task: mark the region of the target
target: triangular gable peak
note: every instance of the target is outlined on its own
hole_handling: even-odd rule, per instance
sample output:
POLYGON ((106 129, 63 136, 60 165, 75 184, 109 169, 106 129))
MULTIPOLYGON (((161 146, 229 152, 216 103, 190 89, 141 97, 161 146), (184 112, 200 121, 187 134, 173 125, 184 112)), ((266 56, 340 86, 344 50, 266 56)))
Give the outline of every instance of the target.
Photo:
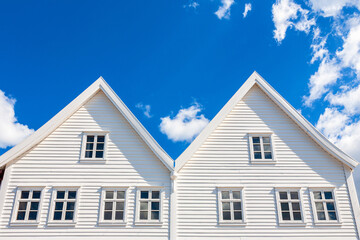
POLYGON ((102 91, 120 112, 123 116, 149 147, 152 151, 170 171, 173 171, 173 161, 170 157, 160 146, 132 113, 101 76, 76 98, 69 104, 45 124, 26 139, 5 153, 0 158, 0 168, 25 153, 40 142, 55 130, 73 114, 90 99, 100 91, 102 91))
POLYGON ((206 140, 210 135, 237 104, 255 84, 278 106, 302 129, 316 142, 326 151, 341 162, 352 169, 358 165, 358 162, 353 159, 338 148, 325 137, 293 107, 255 71, 213 119, 203 130, 184 152, 175 160, 175 171, 178 172, 186 163, 206 140))

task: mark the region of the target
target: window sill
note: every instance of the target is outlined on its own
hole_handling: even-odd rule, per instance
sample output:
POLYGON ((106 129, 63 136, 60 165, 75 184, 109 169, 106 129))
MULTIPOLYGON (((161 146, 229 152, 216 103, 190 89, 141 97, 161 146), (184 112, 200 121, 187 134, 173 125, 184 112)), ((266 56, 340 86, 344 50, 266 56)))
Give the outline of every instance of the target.
POLYGON ((79 160, 79 163, 92 164, 102 164, 106 163, 106 159, 89 159, 83 158, 79 160))
POLYGON ((251 159, 251 164, 276 164, 276 161, 272 160, 257 160, 251 159))
POLYGON ((279 222, 279 226, 286 227, 302 227, 306 226, 306 223, 304 222, 279 222))
POLYGON ((126 226, 127 223, 125 222, 100 222, 99 221, 98 226, 126 226))
POLYGON ((136 220, 135 225, 139 226, 143 225, 144 226, 158 226, 163 224, 163 222, 158 222, 160 221, 155 222, 151 221, 137 221, 136 220))
POLYGON ((9 225, 12 227, 37 227, 39 224, 39 222, 11 222, 9 225))
POLYGON ((341 226, 342 224, 342 223, 337 221, 335 222, 314 222, 314 225, 319 226, 341 226))
POLYGON ((230 222, 219 222, 218 225, 221 226, 245 226, 246 224, 246 222, 241 221, 235 222, 237 221, 234 221, 230 222))
POLYGON ((74 227, 76 224, 76 222, 49 222, 48 221, 47 226, 52 227, 74 227))

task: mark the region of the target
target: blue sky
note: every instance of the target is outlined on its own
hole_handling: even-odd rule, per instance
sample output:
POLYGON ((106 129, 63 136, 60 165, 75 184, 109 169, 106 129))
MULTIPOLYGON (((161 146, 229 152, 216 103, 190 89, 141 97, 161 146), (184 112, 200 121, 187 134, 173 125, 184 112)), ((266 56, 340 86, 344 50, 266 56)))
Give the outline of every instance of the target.
POLYGON ((216 114, 250 75, 256 69, 276 90, 334 143, 359 160, 360 152, 357 148, 360 137, 360 93, 359 89, 360 63, 360 1, 350 0, 327 1, 313 0, 308 1, 286 0, 271 1, 235 0, 192 1, 185 0, 169 1, 4 1, 0 3, 0 71, 2 75, 0 82, 0 128, 3 132, 12 133, 13 138, 0 137, 0 154, 29 134, 40 127, 100 76, 104 78, 163 148, 175 159, 181 154, 195 136, 216 114), (191 132, 189 136, 181 132, 170 132, 174 125, 191 132), (245 4, 249 10, 244 17, 245 4))

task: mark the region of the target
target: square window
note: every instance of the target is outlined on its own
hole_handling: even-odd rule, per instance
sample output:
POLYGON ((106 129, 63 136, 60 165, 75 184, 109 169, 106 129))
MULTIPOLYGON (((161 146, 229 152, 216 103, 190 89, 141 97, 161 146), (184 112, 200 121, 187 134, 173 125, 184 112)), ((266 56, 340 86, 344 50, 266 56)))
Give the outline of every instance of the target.
POLYGON ((83 140, 81 154, 81 158, 90 159, 104 159, 104 156, 106 148, 106 134, 97 133, 93 133, 88 135, 87 133, 83 133, 83 140))
POLYGON ((160 220, 161 208, 161 191, 159 190, 154 190, 150 189, 152 190, 138 190, 137 194, 138 193, 140 197, 138 200, 136 207, 137 215, 137 220, 152 221, 158 221, 160 220))
POLYGON ((29 191, 22 191, 21 194, 21 199, 28 199, 29 197, 29 191))
POLYGON ((141 191, 141 198, 144 199, 148 199, 149 197, 149 192, 147 191, 141 191))
POLYGON ((159 191, 152 191, 152 198, 155 199, 159 199, 160 193, 159 191))
POLYGON ((16 193, 16 197, 14 206, 12 212, 13 217, 12 221, 25 223, 29 222, 33 222, 37 220, 40 202, 41 194, 41 190, 32 190, 34 189, 27 190, 23 190, 19 188, 16 193))
POLYGON ((338 217, 337 217, 335 200, 334 193, 333 191, 325 190, 318 190, 310 192, 312 193, 312 199, 314 206, 313 210, 314 214, 317 218, 315 218, 316 221, 323 222, 334 221, 338 221, 338 217))
POLYGON ((114 195, 114 191, 106 191, 106 199, 113 199, 114 195))
POLYGON ((222 221, 227 222, 238 221, 242 221, 243 217, 242 216, 242 195, 241 190, 235 189, 237 190, 233 190, 231 189, 229 190, 218 190, 219 210, 220 214, 221 212, 221 216, 219 219, 220 223, 222 221))

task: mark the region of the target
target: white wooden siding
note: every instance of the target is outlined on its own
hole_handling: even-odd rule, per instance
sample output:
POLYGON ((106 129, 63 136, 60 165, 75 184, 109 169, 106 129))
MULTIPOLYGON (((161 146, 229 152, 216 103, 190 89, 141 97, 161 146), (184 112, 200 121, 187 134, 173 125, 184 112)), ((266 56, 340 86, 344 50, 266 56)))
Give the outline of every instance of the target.
POLYGON ((356 239, 356 231, 344 171, 342 164, 323 150, 280 110, 258 87, 254 86, 217 127, 178 173, 177 186, 177 234, 179 239, 260 239, 264 237, 276 239, 304 238, 313 239, 356 239), (306 226, 299 226, 287 227, 278 225, 274 187, 302 187, 303 202, 306 226), (342 222, 340 226, 315 226, 313 219, 309 193, 307 188, 312 186, 335 187, 337 195, 337 202, 342 222), (246 226, 219 226, 216 190, 217 186, 226 187, 244 187, 245 213, 246 226), (276 158, 276 164, 251 164, 250 159, 247 133, 262 132, 272 132, 276 158))
POLYGON ((169 171, 153 153, 104 94, 100 91, 82 107, 68 119, 62 125, 39 144, 25 154, 7 169, 10 175, 0 222, 0 239, 9 238, 16 238, 23 239, 28 236, 32 239, 39 237, 53 237, 73 239, 75 237, 91 238, 98 239, 102 238, 143 239, 168 239, 169 234, 168 219, 170 187, 169 171), (40 223, 37 227, 8 227, 13 204, 16 186, 44 186, 43 204, 41 208, 40 223), (46 226, 49 210, 49 202, 51 194, 51 186, 79 186, 80 190, 78 196, 78 213, 76 226, 67 228, 46 226), (165 196, 163 203, 163 224, 158 226, 144 226, 134 225, 135 201, 136 186, 156 186, 163 187, 165 191, 165 196), (103 226, 98 226, 99 204, 102 186, 117 187, 129 187, 128 201, 127 222, 126 226, 107 227, 103 226), (81 132, 92 131, 109 131, 109 139, 106 163, 97 163, 92 164, 79 162, 81 146, 81 132))

